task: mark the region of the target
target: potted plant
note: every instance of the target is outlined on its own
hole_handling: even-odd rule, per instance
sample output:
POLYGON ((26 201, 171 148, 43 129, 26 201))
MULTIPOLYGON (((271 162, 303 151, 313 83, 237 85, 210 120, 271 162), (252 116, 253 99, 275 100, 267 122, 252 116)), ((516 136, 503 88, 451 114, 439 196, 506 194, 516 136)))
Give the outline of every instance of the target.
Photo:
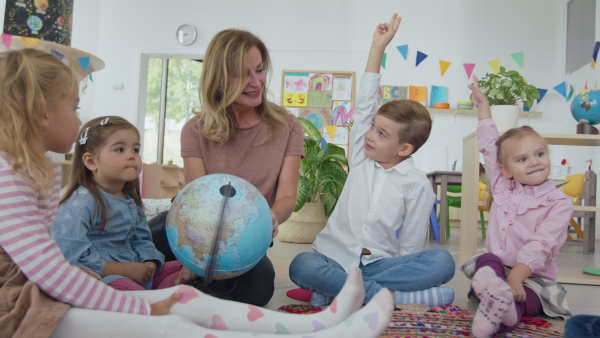
POLYGON ((522 102, 524 106, 531 107, 535 99, 539 99, 539 93, 536 87, 526 83, 522 76, 517 71, 513 70, 506 71, 505 67, 500 66, 498 74, 488 73, 483 76, 479 81, 479 87, 487 98, 491 108, 492 115, 499 131, 504 131, 516 127, 521 108, 517 106, 518 102, 522 102))
POLYGON ((312 243, 317 235, 324 227, 336 204, 345 183, 348 174, 345 168, 348 164, 344 148, 329 143, 321 148, 321 133, 311 122, 303 118, 299 118, 304 131, 307 135, 304 139, 304 148, 306 155, 300 162, 300 172, 297 195, 297 199, 294 212, 290 218, 280 226, 278 238, 283 241, 297 243, 312 243))

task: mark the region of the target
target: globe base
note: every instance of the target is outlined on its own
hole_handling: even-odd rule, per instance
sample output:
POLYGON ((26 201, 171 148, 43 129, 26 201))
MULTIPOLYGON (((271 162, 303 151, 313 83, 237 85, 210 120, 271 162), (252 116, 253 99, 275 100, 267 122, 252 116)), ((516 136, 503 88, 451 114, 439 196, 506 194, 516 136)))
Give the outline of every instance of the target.
POLYGON ((585 123, 579 123, 576 128, 576 133, 579 134, 593 134, 597 135, 600 134, 599 129, 589 124, 585 123))

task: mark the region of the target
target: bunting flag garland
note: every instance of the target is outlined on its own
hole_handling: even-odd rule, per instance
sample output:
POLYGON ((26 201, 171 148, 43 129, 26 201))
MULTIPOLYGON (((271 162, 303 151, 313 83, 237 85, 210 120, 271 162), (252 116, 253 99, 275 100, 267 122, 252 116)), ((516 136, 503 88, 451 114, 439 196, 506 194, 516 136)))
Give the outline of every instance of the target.
POLYGON ((87 70, 89 66, 90 62, 90 57, 79 57, 77 59, 84 72, 84 74, 87 70))
POLYGON ((89 77, 90 81, 93 82, 95 81, 93 81, 92 72, 90 72, 89 77))
POLYGON ((64 55, 53 49, 51 49, 51 53, 57 57, 58 59, 62 60, 64 59, 64 55))
POLYGON ((594 59, 592 57, 591 64, 591 68, 594 69, 595 69, 595 65, 596 63, 594 59))
POLYGON ((381 65, 381 66, 384 70, 386 66, 386 63, 387 53, 384 53, 382 58, 381 65))
POLYGON ((464 63, 463 65, 468 79, 471 79, 471 76, 475 66, 475 63, 464 63))
POLYGON ((511 54, 512 57, 519 67, 523 68, 523 52, 517 52, 519 53, 515 53, 511 54))
POLYGON ((451 62, 440 60, 439 60, 441 76, 443 76, 451 64, 451 62))
POLYGON ((588 88, 588 81, 587 79, 584 87, 584 90, 587 90, 588 88))
POLYGON ((599 51, 600 47, 600 41, 596 41, 595 44, 595 46, 593 52, 593 59, 596 63, 597 59, 598 51, 599 51))
POLYGON ((23 37, 21 37, 22 40, 25 47, 30 48, 36 48, 39 40, 35 38, 23 37))
POLYGON ((563 81, 562 83, 554 87, 554 91, 555 90, 561 94, 562 96, 566 98, 567 97, 566 90, 566 82, 563 81))
POLYGON ((407 58, 408 46, 406 43, 406 45, 398 46, 397 47, 398 50, 406 61, 407 58))
POLYGON ((539 96, 538 103, 542 100, 545 95, 547 91, 546 89, 537 88, 538 90, 539 96))
POLYGON ((566 98, 567 102, 568 101, 571 99, 574 92, 574 88, 571 84, 570 87, 570 88, 568 96, 566 98))
POLYGON ((7 50, 9 50, 11 45, 12 39, 12 35, 8 34, 2 34, 2 41, 4 45, 5 45, 7 50))
POLYGON ((417 51, 416 66, 417 66, 424 60, 428 57, 428 55, 423 53, 419 51, 417 51))
POLYGON ((489 65, 492 69, 495 75, 496 74, 499 72, 500 60, 501 59, 497 59, 488 62, 489 65))
POLYGON ((327 145, 327 143, 323 137, 321 140, 320 147, 322 148, 327 145))
POLYGON ((335 139, 335 134, 337 129, 337 125, 331 125, 329 126, 325 126, 325 128, 330 137, 331 140, 335 139))

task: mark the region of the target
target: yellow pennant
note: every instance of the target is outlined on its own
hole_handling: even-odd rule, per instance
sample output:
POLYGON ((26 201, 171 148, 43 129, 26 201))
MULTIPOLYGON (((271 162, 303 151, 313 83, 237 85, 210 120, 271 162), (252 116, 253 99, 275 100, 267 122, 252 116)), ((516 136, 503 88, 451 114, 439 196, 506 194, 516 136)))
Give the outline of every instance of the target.
POLYGON ((441 76, 443 76, 451 64, 451 62, 440 60, 439 59, 440 67, 441 76))
POLYGON ((334 139, 336 132, 337 126, 335 125, 330 125, 325 127, 329 135, 332 142, 334 141, 334 139))
POLYGON ((38 41, 39 41, 37 38, 21 37, 24 45, 28 48, 34 48, 38 45, 38 41))
POLYGON ((489 65, 492 69, 495 74, 499 73, 500 59, 495 59, 497 60, 489 61, 488 63, 489 65))
POLYGON ((595 69, 595 65, 596 63, 594 59, 592 57, 591 64, 591 68, 594 69, 595 69))

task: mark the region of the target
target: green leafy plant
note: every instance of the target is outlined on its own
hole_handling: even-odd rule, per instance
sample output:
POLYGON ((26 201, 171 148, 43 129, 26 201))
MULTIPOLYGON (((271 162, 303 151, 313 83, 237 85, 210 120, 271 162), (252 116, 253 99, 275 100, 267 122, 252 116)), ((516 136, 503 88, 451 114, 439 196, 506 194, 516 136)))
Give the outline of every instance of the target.
POLYGON ((297 212, 303 207, 306 202, 323 202, 326 216, 330 216, 336 204, 341 193, 348 174, 344 168, 348 163, 344 149, 338 146, 329 143, 321 148, 321 134, 317 128, 309 121, 303 118, 299 118, 304 131, 307 135, 304 139, 304 148, 306 155, 300 162, 300 174, 298 188, 297 199, 294 211, 297 212))
POLYGON ((504 67, 500 67, 498 74, 488 73, 483 76, 479 81, 479 87, 487 98, 490 105, 514 105, 518 102, 523 102, 524 105, 530 107, 533 105, 535 99, 539 99, 539 92, 535 86, 527 84, 523 78, 518 72, 513 70, 507 71, 504 67))

